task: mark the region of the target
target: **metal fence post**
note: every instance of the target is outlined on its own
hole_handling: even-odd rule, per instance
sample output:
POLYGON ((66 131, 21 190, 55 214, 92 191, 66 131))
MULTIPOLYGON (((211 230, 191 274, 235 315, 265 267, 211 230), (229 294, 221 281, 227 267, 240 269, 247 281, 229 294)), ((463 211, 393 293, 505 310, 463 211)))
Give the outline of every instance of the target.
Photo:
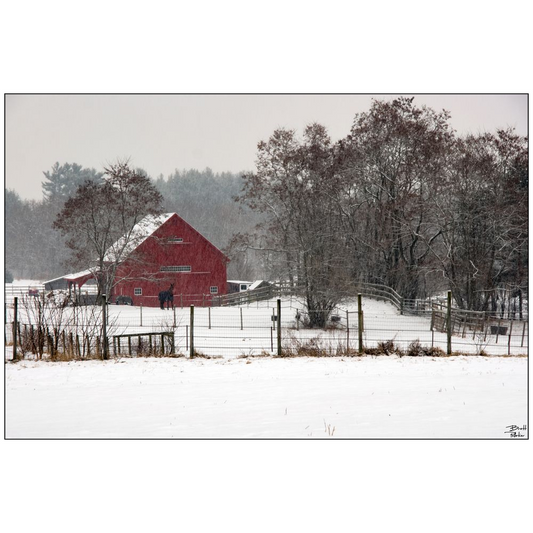
POLYGON ((448 290, 447 299, 447 355, 451 355, 452 351, 452 321, 451 323, 452 313, 451 309, 452 301, 452 292, 448 290))
POLYGON ((190 308, 190 358, 194 358, 194 305, 191 305, 190 308))
POLYGON ((362 299, 362 294, 358 293, 358 330, 359 344, 358 349, 359 347, 359 353, 363 353, 363 322, 362 299))
POLYGON ((280 356, 282 355, 281 336, 281 299, 278 299, 277 302, 277 355, 280 356))

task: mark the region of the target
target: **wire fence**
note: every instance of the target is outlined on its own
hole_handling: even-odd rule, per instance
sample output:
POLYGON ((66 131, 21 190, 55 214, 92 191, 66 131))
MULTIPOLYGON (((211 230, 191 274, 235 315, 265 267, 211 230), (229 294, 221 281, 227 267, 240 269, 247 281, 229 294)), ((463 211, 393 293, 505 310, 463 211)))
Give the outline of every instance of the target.
POLYGON ((498 355, 520 355, 528 353, 529 339, 528 319, 515 320, 453 309, 449 310, 441 304, 410 314, 403 314, 393 303, 362 296, 360 308, 357 300, 348 301, 327 313, 327 320, 322 328, 310 327, 309 315, 314 312, 306 309, 302 299, 291 296, 279 299, 248 301, 246 305, 223 307, 197 307, 166 309, 108 305, 105 319, 100 306, 60 307, 52 304, 39 308, 41 300, 25 295, 18 302, 15 321, 15 304, 6 304, 5 345, 17 344, 14 350, 19 357, 32 358, 47 356, 70 358, 102 358, 104 351, 104 321, 108 351, 110 356, 163 355, 239 357, 257 355, 352 355, 359 353, 380 353, 384 350, 393 351, 401 355, 423 353, 427 354, 454 353, 498 355))

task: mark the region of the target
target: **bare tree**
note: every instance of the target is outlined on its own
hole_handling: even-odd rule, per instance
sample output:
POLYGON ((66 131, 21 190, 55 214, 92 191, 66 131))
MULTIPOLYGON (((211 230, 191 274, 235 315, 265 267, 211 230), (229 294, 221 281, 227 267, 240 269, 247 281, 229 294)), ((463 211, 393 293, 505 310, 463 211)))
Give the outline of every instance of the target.
POLYGON ((502 306, 502 289, 507 295, 515 293, 522 307, 522 291, 527 285, 527 249, 528 227, 527 192, 527 139, 519 136, 510 130, 501 130, 494 134, 470 135, 456 141, 442 192, 438 200, 442 240, 441 244, 433 249, 443 274, 449 282, 455 300, 460 307, 468 309, 495 311, 497 306, 502 306))
POLYGON ((294 131, 281 129, 275 131, 268 141, 259 143, 258 148, 257 172, 244 175, 245 185, 240 200, 250 207, 267 215, 266 222, 258 227, 262 232, 256 235, 261 241, 255 246, 282 259, 280 278, 300 287, 305 298, 311 326, 323 327, 332 310, 346 293, 347 279, 345 275, 345 240, 339 229, 338 217, 333 193, 337 179, 335 151, 325 128, 318 124, 312 124, 305 129, 302 143, 297 139, 294 131))
POLYGON ((77 268, 89 268, 97 280, 99 294, 109 295, 116 281, 117 269, 126 258, 130 258, 138 240, 146 237, 134 229, 146 215, 160 213, 162 197, 147 176, 129 167, 128 162, 119 162, 105 168, 105 177, 101 183, 89 181, 78 187, 74 196, 68 199, 54 222, 54 227, 68 237, 67 244, 72 253, 71 264, 77 268))
POLYGON ((344 177, 338 203, 354 252, 354 257, 366 272, 367 280, 389 285, 409 299, 421 296, 421 277, 428 262, 431 246, 440 235, 440 229, 436 223, 433 202, 445 169, 453 133, 448 123, 449 114, 445 111, 438 113, 427 107, 416 108, 412 98, 401 97, 390 102, 374 101, 370 111, 356 115, 350 136, 343 142, 344 177))

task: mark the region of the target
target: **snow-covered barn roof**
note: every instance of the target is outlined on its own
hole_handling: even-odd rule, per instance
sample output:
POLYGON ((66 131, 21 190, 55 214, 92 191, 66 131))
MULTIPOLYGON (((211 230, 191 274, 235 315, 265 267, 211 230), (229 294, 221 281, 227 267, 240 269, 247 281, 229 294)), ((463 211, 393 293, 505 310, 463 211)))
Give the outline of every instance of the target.
POLYGON ((175 213, 167 213, 159 215, 148 215, 134 226, 131 233, 122 237, 109 248, 104 258, 105 261, 116 261, 117 255, 120 259, 125 258, 130 254, 158 229, 163 224, 169 220, 175 213))

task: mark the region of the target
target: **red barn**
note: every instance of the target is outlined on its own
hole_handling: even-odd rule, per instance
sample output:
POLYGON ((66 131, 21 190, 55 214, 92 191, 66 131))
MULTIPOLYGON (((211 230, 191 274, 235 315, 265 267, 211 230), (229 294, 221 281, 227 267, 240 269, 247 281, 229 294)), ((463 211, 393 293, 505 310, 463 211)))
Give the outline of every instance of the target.
POLYGON ((114 303, 119 296, 128 296, 133 300, 133 304, 154 307, 159 306, 158 293, 169 289, 173 283, 174 305, 209 305, 214 297, 227 293, 226 267, 228 260, 224 254, 191 226, 175 213, 170 213, 156 216, 150 215, 144 218, 133 230, 133 239, 129 239, 125 246, 127 257, 118 267, 115 287, 110 301, 114 303))

